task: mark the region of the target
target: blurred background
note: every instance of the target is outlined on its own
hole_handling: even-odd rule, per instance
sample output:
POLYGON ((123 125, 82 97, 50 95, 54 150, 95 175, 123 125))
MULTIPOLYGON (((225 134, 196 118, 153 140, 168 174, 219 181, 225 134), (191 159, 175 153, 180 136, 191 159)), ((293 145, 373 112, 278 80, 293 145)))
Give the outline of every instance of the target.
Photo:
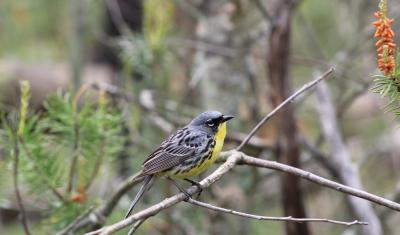
MULTIPOLYGON (((23 234, 13 183, 13 157, 17 153, 12 141, 18 121, 25 123, 19 136, 19 188, 32 234, 56 234, 81 214, 105 204, 123 181, 141 169, 141 163, 170 133, 204 110, 216 110, 237 116, 229 125, 225 150, 235 148, 262 117, 301 86, 334 66, 334 78, 303 95, 291 106, 264 125, 243 151, 255 157, 283 162, 396 201, 400 201, 400 136, 399 123, 393 114, 383 112, 387 101, 371 91, 373 74, 377 74, 373 34, 373 12, 378 9, 378 1, 346 0, 170 0, 1 0, 0 5, 0 108, 2 116, 0 134, 0 234, 23 234), (20 99, 27 101, 29 96, 28 114, 24 118, 20 99), (21 90, 20 81, 28 81, 29 85, 21 90)), ((239 211, 269 216, 317 217, 351 221, 356 219, 370 222, 369 226, 363 228, 321 223, 299 224, 251 220, 214 212, 181 203, 149 219, 138 229, 137 234, 282 234, 293 235, 326 234, 392 235, 399 234, 400 215, 385 208, 354 199, 338 192, 274 171, 238 165, 220 181, 202 193, 200 200, 239 211)), ((156 181, 152 189, 138 205, 136 212, 178 192, 172 184, 162 179, 156 181)), ((127 191, 105 217, 106 225, 121 220, 137 190, 136 187, 127 191)), ((397 20, 400 14, 400 2, 388 1, 389 15, 397 20)), ((80 234, 91 229, 85 225, 70 234, 80 234)), ((196 179, 207 176, 216 166, 196 179)), ((397 21, 393 29, 400 33, 397 21)), ((126 230, 116 234, 127 234, 126 230)))

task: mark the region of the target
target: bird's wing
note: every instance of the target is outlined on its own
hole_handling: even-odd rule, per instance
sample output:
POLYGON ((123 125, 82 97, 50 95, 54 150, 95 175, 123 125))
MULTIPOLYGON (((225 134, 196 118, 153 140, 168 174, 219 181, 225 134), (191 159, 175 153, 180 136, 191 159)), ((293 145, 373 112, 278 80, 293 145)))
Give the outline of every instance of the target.
POLYGON ((196 150, 200 141, 204 138, 204 134, 200 132, 193 133, 186 128, 178 130, 175 134, 170 136, 167 140, 162 143, 160 147, 149 156, 143 164, 144 168, 142 172, 143 175, 148 175, 164 171, 180 164, 189 158, 192 157, 196 150))

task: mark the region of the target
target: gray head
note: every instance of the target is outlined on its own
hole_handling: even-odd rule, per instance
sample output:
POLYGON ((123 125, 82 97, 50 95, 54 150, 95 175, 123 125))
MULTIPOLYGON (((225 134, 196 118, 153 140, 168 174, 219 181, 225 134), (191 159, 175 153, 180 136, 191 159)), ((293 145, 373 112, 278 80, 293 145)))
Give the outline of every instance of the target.
POLYGON ((192 120, 189 124, 189 126, 199 127, 199 128, 213 133, 217 132, 219 125, 235 117, 228 115, 224 115, 221 113, 217 111, 207 111, 202 113, 192 120))

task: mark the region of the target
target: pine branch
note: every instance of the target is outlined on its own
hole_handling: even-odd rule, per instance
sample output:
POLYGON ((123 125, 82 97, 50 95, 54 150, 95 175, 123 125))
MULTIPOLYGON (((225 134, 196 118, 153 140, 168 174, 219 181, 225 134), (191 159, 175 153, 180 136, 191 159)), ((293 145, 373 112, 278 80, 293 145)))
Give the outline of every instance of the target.
POLYGON ((19 173, 18 171, 19 169, 19 156, 20 152, 17 134, 14 129, 13 142, 14 148, 13 169, 13 177, 14 189, 17 201, 21 215, 21 220, 25 234, 30 235, 31 233, 28 225, 26 213, 22 200, 21 194, 20 194, 18 177, 19 173))
POLYGON ((74 150, 72 159, 70 165, 68 176, 67 192, 70 194, 74 186, 74 182, 76 177, 77 172, 76 171, 76 167, 78 160, 79 155, 80 153, 79 144, 80 140, 79 127, 78 118, 76 113, 74 116, 74 139, 73 150, 74 150))
POLYGON ((38 174, 38 175, 54 195, 61 201, 65 203, 69 202, 68 201, 62 194, 62 193, 57 190, 52 184, 50 179, 46 176, 42 169, 38 166, 31 153, 27 147, 25 142, 23 138, 21 137, 20 136, 19 140, 22 147, 26 155, 32 163, 34 168, 38 174))

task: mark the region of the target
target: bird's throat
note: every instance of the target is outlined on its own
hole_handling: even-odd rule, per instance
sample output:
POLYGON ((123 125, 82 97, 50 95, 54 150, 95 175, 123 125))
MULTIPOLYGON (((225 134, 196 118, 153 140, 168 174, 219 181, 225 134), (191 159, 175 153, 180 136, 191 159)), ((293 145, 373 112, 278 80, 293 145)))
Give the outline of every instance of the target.
POLYGON ((216 134, 215 137, 216 144, 213 153, 213 160, 215 161, 217 157, 221 151, 224 143, 224 141, 226 134, 226 122, 225 122, 221 124, 220 125, 216 134))

